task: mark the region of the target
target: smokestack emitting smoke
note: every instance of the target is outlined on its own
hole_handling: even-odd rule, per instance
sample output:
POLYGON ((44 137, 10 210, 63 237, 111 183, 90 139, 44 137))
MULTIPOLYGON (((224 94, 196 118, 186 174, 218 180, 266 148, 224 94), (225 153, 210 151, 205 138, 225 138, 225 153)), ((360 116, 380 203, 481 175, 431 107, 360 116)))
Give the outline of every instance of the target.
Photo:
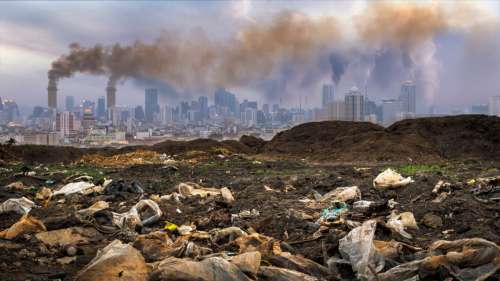
MULTIPOLYGON (((390 48, 399 49, 403 55, 399 59, 408 58, 408 71, 414 74, 424 71, 418 67, 434 67, 432 61, 434 49, 429 47, 422 49, 431 52, 430 57, 423 54, 419 47, 440 32, 455 26, 450 14, 445 12, 438 4, 425 5, 417 4, 395 4, 378 3, 370 5, 361 15, 354 18, 358 41, 343 45, 338 21, 332 17, 312 18, 300 13, 292 12, 283 12, 268 24, 251 24, 236 34, 235 38, 226 42, 212 42, 201 32, 191 36, 184 37, 174 33, 165 33, 151 44, 137 42, 129 46, 116 45, 109 47, 98 45, 87 48, 75 43, 70 46, 70 53, 53 62, 49 74, 49 96, 55 96, 59 79, 70 77, 77 72, 108 76, 108 106, 115 104, 114 96, 117 81, 128 78, 146 78, 165 82, 177 89, 191 91, 212 89, 220 86, 239 87, 254 85, 260 81, 285 76, 290 81, 290 73, 297 74, 292 78, 303 79, 297 85, 309 84, 320 80, 322 75, 310 75, 312 71, 317 70, 318 59, 329 61, 332 81, 338 84, 349 65, 349 50, 356 50, 360 46, 369 46, 373 51, 362 51, 375 58, 381 51, 390 48)), ((55 106, 54 98, 49 98, 49 106, 55 106)), ((464 15, 463 8, 460 15, 464 15)))

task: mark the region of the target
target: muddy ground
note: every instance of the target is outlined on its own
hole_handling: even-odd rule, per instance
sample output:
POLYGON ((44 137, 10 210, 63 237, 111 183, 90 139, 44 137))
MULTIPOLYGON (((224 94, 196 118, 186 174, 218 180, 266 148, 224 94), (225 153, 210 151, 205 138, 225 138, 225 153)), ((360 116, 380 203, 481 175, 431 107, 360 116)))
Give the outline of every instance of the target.
MULTIPOLYGON (((498 189, 474 196, 472 186, 465 184, 468 180, 480 177, 500 175, 500 163, 476 160, 445 162, 417 165, 376 164, 372 165, 332 164, 316 164, 298 160, 265 160, 247 156, 227 153, 227 155, 211 155, 186 159, 178 159, 168 164, 145 164, 117 167, 104 167, 76 161, 71 164, 60 164, 26 165, 18 162, 5 163, 0 171, 0 201, 24 196, 40 204, 34 195, 44 187, 55 190, 63 186, 65 177, 77 175, 90 175, 97 181, 102 178, 139 182, 145 191, 141 198, 170 194, 180 182, 195 182, 206 187, 229 187, 236 199, 234 203, 228 204, 217 198, 201 200, 197 197, 174 201, 161 201, 162 218, 152 225, 138 229, 138 234, 165 228, 165 220, 180 225, 194 224, 201 232, 235 225, 245 229, 252 228, 257 232, 285 242, 282 246, 288 251, 305 257, 323 265, 329 257, 339 256, 338 241, 352 229, 345 224, 334 224, 322 229, 320 236, 316 235, 319 226, 314 223, 319 217, 322 208, 310 203, 314 198, 314 192, 324 194, 338 187, 357 185, 361 191, 362 199, 380 202, 383 206, 369 213, 360 213, 350 209, 345 219, 361 223, 373 217, 384 222, 392 210, 386 204, 391 198, 397 202, 395 210, 412 212, 418 224, 418 230, 408 230, 414 236, 411 240, 400 236, 382 226, 377 228, 376 238, 380 240, 397 240, 425 249, 434 241, 479 237, 500 244, 500 201, 489 201, 488 198, 499 197, 498 189), (394 168, 405 176, 411 176, 415 182, 405 187, 387 191, 379 191, 371 185, 374 178, 387 167, 394 168), (441 203, 430 202, 437 196, 431 191, 440 179, 452 183, 451 194, 441 203), (258 216, 231 222, 231 215, 253 209, 260 211, 258 216), (442 221, 442 225, 431 227, 423 223, 425 214, 437 215, 442 221), (4 186, 16 181, 22 182, 26 187, 22 189, 9 189, 4 186), (307 219, 297 217, 292 210, 300 211, 312 217, 307 219), (22 175, 28 170, 36 173, 32 176, 22 175)), ((67 256, 66 249, 46 247, 32 235, 24 235, 11 241, 0 239, 0 280, 72 280, 79 270, 91 261, 98 251, 117 238, 127 242, 133 241, 134 237, 102 233, 102 239, 77 245, 76 260, 64 265, 59 259, 67 256)), ((33 209, 30 214, 43 221, 48 230, 82 225, 71 217, 76 210, 86 208, 101 199, 111 204, 110 209, 116 212, 125 212, 140 199, 137 194, 104 195, 103 194, 60 196, 52 199, 47 206, 33 209)), ((21 215, 13 213, 0 214, 0 230, 8 228, 20 219, 21 215)), ((331 280, 354 279, 354 275, 349 268, 342 268, 341 273, 331 280)), ((426 280, 443 280, 449 276, 445 271, 426 280)), ((209 245, 215 253, 227 249, 223 244, 209 245)), ((500 276, 498 272, 487 280, 499 280, 500 276)))

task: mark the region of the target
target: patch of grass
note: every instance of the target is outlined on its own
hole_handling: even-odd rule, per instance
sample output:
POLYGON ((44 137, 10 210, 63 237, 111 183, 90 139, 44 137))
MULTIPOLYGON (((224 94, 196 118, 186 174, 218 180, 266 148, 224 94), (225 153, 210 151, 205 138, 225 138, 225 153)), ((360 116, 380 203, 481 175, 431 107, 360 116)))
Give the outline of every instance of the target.
POLYGON ((400 167, 396 168, 397 171, 403 174, 408 175, 413 175, 419 173, 432 173, 443 172, 444 167, 443 167, 439 165, 427 165, 423 164, 419 165, 413 165, 409 164, 411 165, 407 165, 400 167))

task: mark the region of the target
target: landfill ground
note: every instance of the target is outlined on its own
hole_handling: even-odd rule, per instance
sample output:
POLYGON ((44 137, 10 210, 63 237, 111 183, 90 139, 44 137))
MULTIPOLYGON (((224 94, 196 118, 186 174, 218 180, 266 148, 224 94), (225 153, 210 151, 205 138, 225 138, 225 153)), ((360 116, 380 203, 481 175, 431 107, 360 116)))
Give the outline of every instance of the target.
MULTIPOLYGON (((42 230, 29 231, 10 239, 0 239, 0 280, 274 280, 398 280, 499 280, 500 208, 500 193, 499 186, 500 164, 494 161, 470 160, 421 164, 317 164, 299 160, 276 160, 230 153, 206 153, 197 151, 167 158, 147 152, 143 159, 140 154, 128 157, 97 158, 94 162, 92 154, 72 163, 30 164, 19 162, 5 162, 0 169, 0 202, 13 198, 25 197, 37 204, 28 214, 43 223, 47 231, 79 227, 91 229, 90 234, 66 237, 52 243, 42 242, 37 236, 42 230), (219 256, 229 260, 231 256, 246 252, 232 242, 241 234, 214 239, 217 230, 237 226, 248 234, 257 233, 271 238, 271 249, 256 242, 252 249, 262 254, 255 275, 240 268, 241 272, 223 275, 214 274, 209 278, 173 273, 162 273, 158 262, 170 256, 198 261, 208 257, 219 256), (455 241, 464 238, 481 238, 497 244, 489 258, 483 262, 492 273, 485 277, 481 263, 472 265, 466 261, 452 265, 444 261, 431 270, 396 277, 377 275, 397 266, 431 255, 428 249, 432 243, 441 240, 455 241), (369 267, 374 276, 356 276, 353 266, 340 260, 345 260, 339 250, 339 241, 353 229, 373 218, 377 223, 374 240, 402 242, 392 254, 384 253, 385 263, 380 269, 369 267), (159 204, 162 214, 154 223, 126 230, 101 227, 99 219, 83 221, 76 218, 75 213, 99 201, 109 202, 109 210, 118 213, 126 212, 142 199, 151 199, 159 204), (122 261, 108 263, 106 271, 78 274, 93 260, 97 253, 116 239, 134 246, 147 262, 147 274, 133 276, 138 269, 125 266, 117 272, 109 268, 120 266, 122 261), (58 195, 46 200, 36 196, 44 186, 54 191, 84 175, 92 176, 91 182, 102 183, 104 178, 129 183, 136 181, 144 189, 143 193, 126 192, 58 195), (339 187, 359 186, 361 199, 377 202, 369 211, 354 210, 353 205, 359 198, 346 200, 348 210, 336 219, 319 222, 322 210, 330 206, 332 202, 319 197, 339 187), (178 184, 192 181, 203 187, 219 188, 228 187, 234 197, 234 202, 229 202, 217 195, 202 198, 198 195, 175 199, 159 198, 178 191, 178 184), (374 188, 373 179, 388 167, 415 181, 405 186, 384 190, 374 188), (399 234, 386 225, 391 212, 412 212, 419 228, 405 229, 411 238, 399 234), (199 251, 187 251, 182 243, 148 242, 143 234, 162 233, 173 241, 180 239, 194 242, 199 251), (436 194, 432 192, 440 179, 450 184, 436 194), (475 267, 484 274, 468 275, 460 272, 475 267), (184 239, 176 227, 191 226, 184 239), (290 252, 295 259, 285 256, 282 252, 290 252), (435 200, 441 193, 445 193, 439 203, 435 200), (233 216, 248 210, 242 217, 233 216), (171 250, 179 245, 185 249, 171 250), (291 271, 280 273, 284 267, 291 271), (297 271, 304 275, 294 275, 297 271)), ((7 229, 20 220, 23 215, 13 212, 0 213, 0 230, 7 229)))

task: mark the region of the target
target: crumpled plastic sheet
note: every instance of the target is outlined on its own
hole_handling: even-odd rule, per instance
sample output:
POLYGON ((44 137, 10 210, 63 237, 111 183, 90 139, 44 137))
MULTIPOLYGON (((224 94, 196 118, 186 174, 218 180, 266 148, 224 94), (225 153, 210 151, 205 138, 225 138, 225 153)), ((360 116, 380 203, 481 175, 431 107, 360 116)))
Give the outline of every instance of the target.
POLYGON ((32 208, 36 206, 36 204, 30 200, 25 197, 20 197, 22 198, 16 198, 14 199, 12 198, 5 201, 0 205, 0 213, 11 212, 15 212, 22 215, 30 212, 32 208))
POLYGON ((401 187, 405 186, 413 182, 415 182, 409 177, 405 178, 400 175, 400 174, 389 168, 383 172, 378 175, 373 181, 373 185, 375 188, 382 189, 401 187))
POLYGON ((374 236, 377 222, 374 220, 369 220, 364 222, 361 226, 357 227, 352 230, 343 238, 339 242, 339 250, 343 258, 351 263, 353 271, 357 273, 358 278, 363 281, 369 281, 376 280, 375 274, 383 269, 385 265, 385 259, 375 248, 373 244, 374 236))

